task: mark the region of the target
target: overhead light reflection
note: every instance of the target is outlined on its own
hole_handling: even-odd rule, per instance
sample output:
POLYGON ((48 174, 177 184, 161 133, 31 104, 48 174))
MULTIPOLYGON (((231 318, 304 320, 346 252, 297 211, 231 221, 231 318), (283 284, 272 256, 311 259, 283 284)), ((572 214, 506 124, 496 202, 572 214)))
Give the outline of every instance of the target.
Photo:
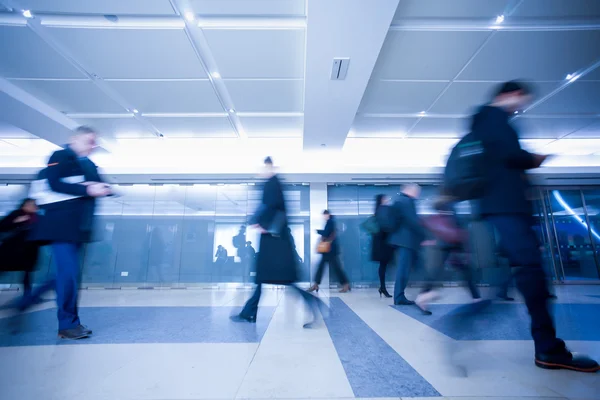
POLYGON ((590 229, 587 223, 579 217, 563 198, 558 190, 553 190, 552 192, 554 197, 564 210, 570 215, 583 227, 587 230, 591 231, 592 234, 600 241, 600 235, 592 228, 590 229))
POLYGON ((22 13, 22 15, 26 18, 30 19, 34 17, 33 16, 30 10, 24 10, 22 13))

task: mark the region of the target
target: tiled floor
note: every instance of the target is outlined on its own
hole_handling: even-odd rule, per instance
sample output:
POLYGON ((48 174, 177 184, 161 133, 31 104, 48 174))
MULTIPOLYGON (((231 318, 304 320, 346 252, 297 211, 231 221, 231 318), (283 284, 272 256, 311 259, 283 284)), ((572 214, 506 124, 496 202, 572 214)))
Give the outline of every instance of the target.
MULTIPOLYGON (((330 306, 330 312, 316 329, 301 329, 308 314, 294 293, 283 290, 264 290, 258 324, 233 324, 227 316, 238 311, 251 292, 238 290, 82 291, 81 317, 94 331, 94 338, 75 343, 59 341, 56 337, 53 303, 47 303, 18 318, 0 312, 0 398, 25 400, 208 399, 337 399, 365 398, 476 399, 600 399, 600 375, 537 369, 533 364, 532 342, 528 339, 527 314, 521 303, 494 303, 468 318, 456 320, 446 316, 469 299, 463 288, 444 290, 444 296, 432 309, 434 315, 425 318, 412 307, 393 308, 388 299, 380 299, 375 290, 356 290, 344 295, 320 293, 330 306), (21 333, 11 333, 18 327, 21 333)), ((600 286, 563 286, 557 288, 558 300, 554 306, 558 329, 572 349, 600 358, 600 286)), ((8 301, 15 293, 0 293, 0 303, 8 301)))

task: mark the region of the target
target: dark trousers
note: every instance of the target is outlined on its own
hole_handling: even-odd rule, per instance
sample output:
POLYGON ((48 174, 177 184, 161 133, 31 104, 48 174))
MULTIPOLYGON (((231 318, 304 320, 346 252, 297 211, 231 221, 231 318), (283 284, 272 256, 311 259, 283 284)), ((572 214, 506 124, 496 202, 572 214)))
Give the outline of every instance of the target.
POLYGON ((386 284, 386 273, 387 267, 389 264, 389 260, 384 260, 379 262, 379 267, 378 271, 380 282, 380 288, 385 288, 386 284))
POLYGON ((57 313, 59 330, 71 329, 80 325, 80 321, 78 315, 78 295, 80 278, 79 257, 79 245, 74 243, 64 243, 58 242, 51 245, 56 267, 56 277, 41 286, 33 290, 30 295, 23 298, 22 308, 25 309, 39 301, 40 297, 45 293, 53 289, 56 291, 57 313))
POLYGON ((324 273, 325 265, 328 264, 331 269, 335 271, 342 285, 345 285, 349 283, 349 281, 343 269, 338 254, 323 254, 322 258, 318 266, 317 271, 315 277, 315 283, 320 285, 324 273))
POLYGON ((403 247, 397 248, 397 259, 398 263, 394 291, 394 298, 395 304, 405 299, 405 290, 408 284, 411 269, 417 258, 417 251, 403 247))
MULTIPOLYGON (((434 287, 434 282, 441 279, 444 269, 445 264, 452 255, 457 256, 462 249, 458 247, 433 246, 427 250, 426 268, 427 272, 427 282, 422 292, 426 292, 432 290, 434 287)), ((453 264, 462 274, 467 284, 472 297, 478 300, 481 296, 473 275, 473 270, 468 261, 462 260, 453 264)))
POLYGON ((535 345, 535 353, 559 353, 565 351, 565 345, 563 341, 557 338, 553 319, 549 311, 549 294, 546 276, 542 266, 541 254, 537 237, 532 228, 532 216, 516 214, 506 215, 489 215, 484 218, 494 226, 499 235, 499 244, 508 257, 510 264, 514 266, 513 274, 517 288, 523 297, 531 318, 531 332, 535 345))
MULTIPOLYGON (((240 314, 241 316, 249 318, 257 318, 258 307, 260 299, 262 292, 262 284, 257 284, 256 288, 253 295, 246 303, 243 309, 240 314)), ((314 296, 301 289, 294 284, 286 285, 291 287, 297 291, 301 295, 303 299, 311 308, 315 312, 317 300, 314 296)))

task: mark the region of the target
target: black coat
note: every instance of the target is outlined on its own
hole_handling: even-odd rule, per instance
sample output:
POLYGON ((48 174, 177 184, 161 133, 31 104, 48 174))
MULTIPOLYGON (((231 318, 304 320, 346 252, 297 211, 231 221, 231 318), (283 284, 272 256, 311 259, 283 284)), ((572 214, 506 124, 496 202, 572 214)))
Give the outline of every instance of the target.
POLYGON ((331 245, 331 251, 325 255, 331 256, 335 256, 339 255, 340 250, 339 245, 336 223, 334 216, 330 214, 330 217, 327 222, 323 230, 317 230, 317 233, 322 236, 322 240, 329 241, 333 238, 331 245))
POLYGON ((280 236, 274 236, 270 234, 262 234, 260 238, 260 250, 256 257, 256 283, 260 284, 264 283, 271 284, 289 284, 297 281, 297 261, 290 231, 288 228, 285 202, 281 182, 277 176, 273 176, 265 183, 261 207, 259 207, 260 213, 252 218, 253 222, 257 223, 262 227, 269 227, 279 212, 283 212, 285 216, 285 225, 280 236))
POLYGON ((31 271, 35 268, 37 261, 39 252, 39 248, 37 244, 27 240, 29 234, 32 227, 35 223, 35 215, 31 216, 28 221, 18 223, 14 220, 26 214, 25 212, 19 209, 12 212, 5 217, 0 222, 0 271, 31 271))
POLYGON ((484 195, 478 202, 478 211, 480 215, 495 214, 522 214, 531 215, 533 211, 531 203, 527 198, 527 192, 530 187, 525 171, 537 167, 534 157, 531 153, 521 149, 517 132, 509 123, 510 114, 500 108, 489 106, 485 106, 473 117, 472 130, 482 142, 484 147, 486 160, 486 186, 484 195))
POLYGON ((388 238, 388 244, 394 247, 402 247, 411 249, 417 251, 419 250, 422 242, 426 236, 426 232, 417 214, 415 202, 412 198, 404 194, 400 194, 391 207, 391 218, 393 218, 395 228, 390 234, 388 238))
POLYGON ((101 182, 96 165, 88 158, 80 159, 69 147, 57 151, 49 158, 48 167, 41 172, 38 178, 46 178, 53 192, 80 197, 74 199, 47 204, 40 205, 39 220, 32 232, 30 240, 43 243, 62 242, 81 243, 90 242, 92 233, 95 207, 95 199, 87 195, 87 187, 80 183, 67 182, 64 180, 74 177, 83 177, 83 181, 101 182))
MULTIPOLYGON (((388 263, 392 260, 394 253, 394 248, 388 244, 389 233, 382 229, 376 234, 372 235, 371 260, 377 262, 384 262, 388 263)), ((375 216, 378 222, 378 224, 381 219, 387 217, 383 214, 388 210, 385 205, 381 205, 376 211, 375 216)))

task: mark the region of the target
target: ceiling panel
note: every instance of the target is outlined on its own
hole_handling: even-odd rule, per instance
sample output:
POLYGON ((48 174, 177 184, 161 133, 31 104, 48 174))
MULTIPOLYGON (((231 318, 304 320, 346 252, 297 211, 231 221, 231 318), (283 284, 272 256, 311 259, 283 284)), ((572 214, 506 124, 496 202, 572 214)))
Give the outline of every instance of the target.
POLYGON ((4 77, 25 78, 84 78, 86 77, 38 37, 33 31, 26 27, 20 27, 0 26, 1 59, 0 64, 0 76, 4 77))
POLYGON ((383 79, 426 80, 449 80, 454 78, 485 40, 489 33, 485 32, 418 32, 390 31, 381 50, 372 78, 383 79))
POLYGON ((112 81, 107 83, 112 87, 142 113, 183 113, 206 112, 225 112, 219 101, 210 82, 206 81, 112 81))
POLYGON ((148 118, 148 120, 162 132, 166 138, 193 138, 200 137, 204 138, 237 137, 227 117, 223 117, 179 118, 148 118))
POLYGON ((412 138, 457 138, 461 137, 469 131, 470 125, 470 118, 428 118, 422 118, 410 132, 408 136, 412 138))
POLYGON ((57 39, 71 50, 90 72, 95 73, 103 78, 118 78, 137 79, 160 78, 207 78, 206 74, 198 60, 188 39, 183 30, 173 29, 154 30, 150 29, 135 30, 131 29, 88 29, 50 28, 51 32, 57 39))
POLYGON ((446 83, 432 82, 419 83, 415 82, 399 82, 377 81, 371 80, 368 85, 359 108, 359 112, 366 113, 418 113, 427 109, 441 92, 447 84, 446 83))
POLYGON ((242 117, 241 122, 244 130, 249 138, 254 138, 287 137, 302 137, 303 133, 303 117, 242 117))
POLYGON ((234 80, 225 82, 229 93, 238 112, 303 112, 303 89, 304 85, 303 81, 275 80, 254 80, 250 81, 240 80, 234 80))
POLYGON ((600 17, 600 2, 596 0, 526 0, 519 6, 514 14, 515 17, 558 18, 572 18, 581 17, 585 18, 596 17, 600 17))
POLYGON ((13 81, 13 83, 54 108, 59 111, 67 113, 118 113, 126 111, 119 104, 115 102, 98 89, 95 84, 90 81, 13 81))
MULTIPOLYGON (((430 111, 433 113, 448 114, 471 114, 475 112, 476 108, 490 101, 496 88, 500 84, 493 82, 454 82, 449 88, 439 99, 430 111)), ((557 83, 539 83, 534 85, 536 95, 539 99, 549 93, 557 87, 557 83)))
POLYGON ((409 18, 491 18, 505 13, 519 0, 454 0, 450 1, 446 0, 401 0, 395 15, 394 19, 409 18))
POLYGON ((581 129, 570 134, 567 138, 595 138, 600 139, 600 118, 587 121, 591 122, 581 129))
POLYGON ((417 118, 400 118, 378 117, 368 117, 357 115, 355 119, 348 137, 365 138, 386 138, 401 137, 405 136, 407 132, 417 120, 417 118))
POLYGON ((504 81, 514 79, 557 80, 563 80, 567 74, 576 72, 590 65, 600 58, 600 31, 558 31, 553 32, 498 32, 458 78, 462 80, 497 80, 504 81), (512 56, 507 57, 508 50, 512 56))
POLYGON ((101 14, 126 15, 130 14, 149 15, 173 15, 174 11, 170 4, 169 0, 76 0, 20 0, 19 3, 24 9, 29 9, 34 12, 57 13, 92 14, 101 14))
POLYGON ((545 114, 585 114, 589 113, 594 114, 600 114, 600 82, 587 82, 577 81, 567 87, 563 90, 533 109, 531 112, 545 114))
POLYGON ((592 122, 589 118, 516 118, 513 123, 518 130, 521 138, 550 138, 554 139, 562 137, 571 133, 588 125, 592 122))
POLYGON ((205 34, 220 73, 223 78, 303 78, 304 74, 305 34, 305 29, 289 30, 243 30, 205 30, 205 34))
POLYGON ((305 0, 191 0, 192 9, 198 14, 203 16, 220 15, 259 15, 296 16, 305 15, 305 0))
POLYGON ((83 125, 88 125, 96 129, 100 134, 102 136, 110 138, 151 138, 157 136, 136 119, 132 117, 127 118, 100 118, 76 119, 77 122, 83 125))
POLYGON ((4 122, 0 120, 0 139, 30 139, 37 138, 37 136, 23 130, 10 124, 4 122))

